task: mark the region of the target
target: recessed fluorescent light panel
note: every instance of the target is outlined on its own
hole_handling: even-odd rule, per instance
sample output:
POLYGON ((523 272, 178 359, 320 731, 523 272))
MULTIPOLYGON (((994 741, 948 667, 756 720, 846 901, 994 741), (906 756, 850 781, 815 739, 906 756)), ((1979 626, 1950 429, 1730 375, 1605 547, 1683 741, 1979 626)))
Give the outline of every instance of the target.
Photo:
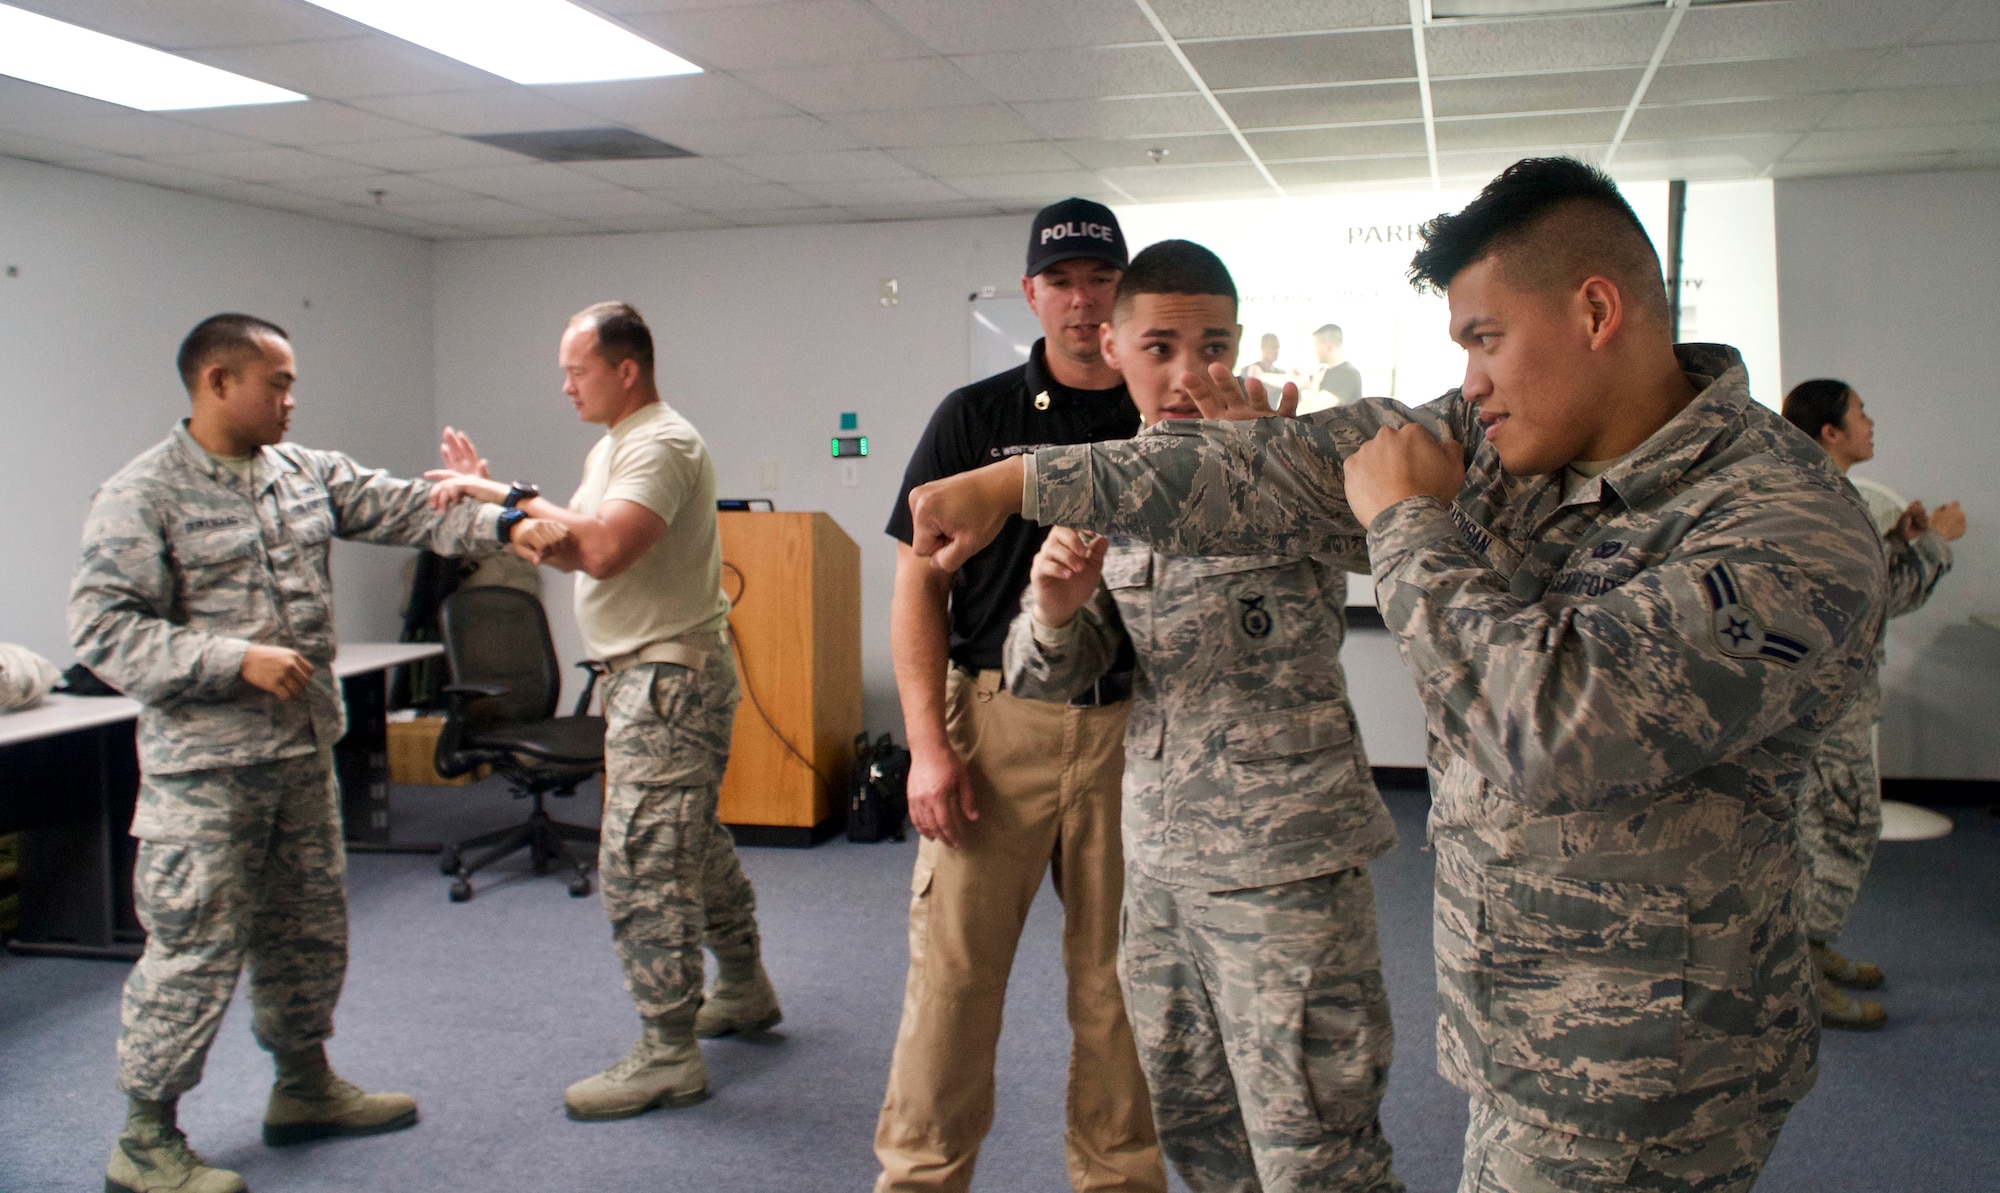
POLYGON ((0 4, 0 74, 140 110, 162 111, 304 101, 306 96, 167 53, 9 6, 0 4))
POLYGON ((700 68, 602 17, 562 0, 307 0, 317 6, 489 72, 522 84, 572 83, 667 76, 700 73, 700 68))

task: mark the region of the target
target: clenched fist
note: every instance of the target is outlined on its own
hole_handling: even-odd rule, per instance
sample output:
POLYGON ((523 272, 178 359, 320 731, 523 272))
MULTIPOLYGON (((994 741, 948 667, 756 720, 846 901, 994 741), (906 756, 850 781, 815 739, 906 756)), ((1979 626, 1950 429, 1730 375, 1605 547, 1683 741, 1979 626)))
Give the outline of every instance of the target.
POLYGON ((291 700, 306 690, 313 671, 312 665, 304 656, 289 648, 252 644, 246 651, 240 671, 243 680, 255 687, 273 694, 284 700, 291 700))

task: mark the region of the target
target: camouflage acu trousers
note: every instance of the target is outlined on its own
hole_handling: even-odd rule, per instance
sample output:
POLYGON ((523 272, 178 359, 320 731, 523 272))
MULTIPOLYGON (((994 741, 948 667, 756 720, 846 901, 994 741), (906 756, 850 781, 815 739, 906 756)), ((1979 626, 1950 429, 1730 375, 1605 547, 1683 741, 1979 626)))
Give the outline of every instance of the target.
POLYGON ((702 673, 671 663, 640 663, 605 679, 604 704, 607 719, 605 795, 600 832, 600 886, 629 992, 641 1015, 650 1019, 693 1013, 703 990, 702 944, 719 952, 750 947, 757 941, 754 891, 743 872, 730 835, 717 819, 717 805, 739 693, 732 653, 726 644, 711 652, 702 673))
POLYGON ((138 916, 148 935, 145 950, 125 983, 118 1048, 119 1088, 128 1095, 153 1100, 175 1099, 199 1082, 207 1054, 244 966, 249 965, 253 1032, 263 1048, 282 1055, 329 1039, 347 962, 347 913, 344 889, 345 861, 330 750, 316 754, 257 765, 144 777, 134 832, 141 840, 133 879, 138 916))
POLYGON ((1271 887, 1215 893, 1162 883, 1128 867, 1118 967, 1163 1149, 1193 1193, 1281 1193, 1306 1190, 1401 1191, 1377 1116, 1392 1055, 1393 1033, 1380 964, 1371 879, 1361 868, 1271 887))
POLYGON ((1732 1130, 1680 1144, 1621 1142, 1572 1135, 1508 1117, 1493 1103, 1473 1097, 1459 1193, 1606 1193, 1631 1190, 1647 1193, 1742 1193, 1752 1188, 1772 1150, 1791 1106, 1754 1118, 1732 1130))
POLYGON ((1799 818, 1806 887, 1805 908, 1807 936, 1814 941, 1831 942, 1839 937, 1868 871, 1882 831, 1881 793, 1875 753, 1873 701, 1861 701, 1837 722, 1816 755, 1800 800, 1799 818))

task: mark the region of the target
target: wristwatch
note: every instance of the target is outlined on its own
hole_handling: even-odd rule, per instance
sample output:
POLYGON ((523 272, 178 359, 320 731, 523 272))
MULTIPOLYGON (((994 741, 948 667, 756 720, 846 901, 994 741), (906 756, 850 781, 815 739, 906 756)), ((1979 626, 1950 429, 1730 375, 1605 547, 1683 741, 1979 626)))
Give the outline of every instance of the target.
POLYGON ((540 489, 532 484, 516 481, 511 483, 508 491, 501 504, 507 509, 514 509, 521 503, 527 500, 540 495, 540 489))
POLYGON ((511 537, 516 526, 527 518, 525 511, 517 508, 504 509, 497 519, 497 539, 503 544, 511 542, 511 537))

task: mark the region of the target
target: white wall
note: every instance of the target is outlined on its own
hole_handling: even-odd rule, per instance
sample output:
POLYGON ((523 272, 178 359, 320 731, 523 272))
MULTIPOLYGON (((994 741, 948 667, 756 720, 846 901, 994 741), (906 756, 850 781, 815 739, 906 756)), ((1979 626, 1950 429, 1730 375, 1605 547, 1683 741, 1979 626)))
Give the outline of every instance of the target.
MULTIPOLYGON (((431 384, 430 246, 421 241, 0 157, 0 429, 0 506, 9 511, 0 535, 0 640, 21 642, 65 666, 72 660, 62 617, 84 514, 94 488, 137 453, 162 438, 188 406, 172 362, 179 342, 199 319, 223 310, 244 310, 273 320, 290 331, 300 363, 299 403, 291 434, 302 443, 348 451, 364 462, 406 470, 422 467, 434 448, 431 384)), ((341 544, 335 555, 338 632, 348 639, 394 638, 397 602, 375 595, 395 591, 405 551, 341 544)))
POLYGON ((1972 528, 1956 545, 1956 566, 1928 607, 1891 623, 1882 738, 1882 767, 1888 776, 2000 779, 2000 635, 1967 621, 1969 613, 2000 611, 2000 487, 1994 480, 1995 445, 2000 442, 2000 405, 1994 398, 1993 344, 2000 317, 2000 172, 1964 172, 1789 181, 1777 183, 1778 258, 1786 388, 1810 377, 1835 376, 1854 384, 1876 422, 1876 458, 1854 470, 1925 504, 1961 500, 1972 528))

